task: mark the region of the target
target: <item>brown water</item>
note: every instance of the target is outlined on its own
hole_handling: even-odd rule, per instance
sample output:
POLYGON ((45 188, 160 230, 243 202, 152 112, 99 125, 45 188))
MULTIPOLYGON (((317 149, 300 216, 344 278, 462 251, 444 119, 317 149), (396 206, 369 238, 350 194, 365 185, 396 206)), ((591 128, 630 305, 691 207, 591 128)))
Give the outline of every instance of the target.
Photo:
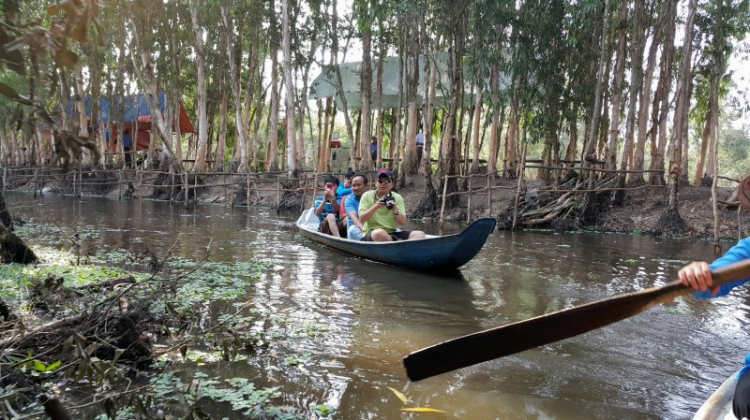
MULTIPOLYGON (((262 316, 258 323, 273 328, 282 317, 287 328, 326 325, 327 331, 309 338, 303 334, 280 341, 267 353, 240 362, 211 364, 200 367, 201 372, 227 377, 244 376, 260 386, 279 386, 285 397, 277 403, 304 411, 323 403, 335 409, 334 419, 399 419, 436 418, 475 419, 689 419, 705 398, 739 367, 750 346, 748 293, 744 288, 726 298, 704 301, 685 298, 588 334, 415 383, 408 383, 400 361, 408 352, 457 336, 673 280, 676 269, 689 260, 711 258, 711 243, 636 236, 586 233, 561 235, 548 232, 493 232, 481 253, 452 279, 393 268, 352 258, 310 242, 295 231, 296 214, 276 214, 276 210, 205 205, 190 209, 162 202, 109 200, 100 198, 73 199, 47 196, 35 201, 28 195, 9 195, 8 200, 15 209, 39 223, 54 223, 83 232, 94 231, 101 234, 87 246, 99 244, 126 248, 145 243, 158 255, 174 244, 177 255, 197 259, 203 257, 210 240, 213 260, 231 262, 258 259, 277 263, 249 293, 262 316), (448 414, 405 413, 403 407, 428 407, 443 410, 448 414), (387 387, 402 391, 410 401, 404 406, 387 387), (283 361, 292 356, 303 361, 296 368, 285 367, 283 361)), ((437 232, 436 225, 412 223, 429 232, 437 232)), ((227 409, 221 414, 230 418, 243 418, 227 409)), ((446 230, 461 230, 456 224, 446 230)))

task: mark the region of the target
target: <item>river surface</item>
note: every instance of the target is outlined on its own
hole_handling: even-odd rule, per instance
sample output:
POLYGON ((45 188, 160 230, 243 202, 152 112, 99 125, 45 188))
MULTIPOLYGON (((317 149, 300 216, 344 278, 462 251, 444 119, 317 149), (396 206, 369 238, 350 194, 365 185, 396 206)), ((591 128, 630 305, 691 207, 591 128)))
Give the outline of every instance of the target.
MULTIPOLYGON (((411 351, 458 336, 674 280, 677 269, 689 261, 711 259, 713 248, 711 243, 615 234, 494 231, 481 253, 455 276, 446 278, 398 269, 353 258, 310 242, 295 231, 296 214, 277 214, 276 210, 203 205, 187 209, 182 204, 148 201, 124 201, 87 197, 77 200, 48 195, 36 200, 26 194, 8 194, 9 205, 25 218, 82 232, 99 232, 95 243, 127 249, 146 243, 158 256, 172 247, 175 255, 199 260, 209 252, 213 261, 233 262, 259 260, 275 264, 247 294, 270 318, 281 318, 302 328, 311 325, 325 325, 325 332, 308 339, 289 340, 273 348, 271 352, 245 361, 204 366, 213 376, 249 378, 259 386, 279 386, 283 394, 280 404, 305 411, 321 403, 333 409, 333 419, 687 419, 722 381, 739 368, 750 345, 748 293, 745 287, 725 298, 706 301, 682 298, 611 326, 560 342, 413 383, 407 380, 400 360, 411 351), (446 414, 403 412, 405 407, 427 407, 444 410, 446 414), (303 361, 294 368, 278 368, 290 356, 303 361), (388 387, 398 390, 409 399, 404 405, 388 387)), ((409 221, 410 227, 436 233, 437 225, 409 221)), ((244 418, 228 409, 226 418, 244 418)), ((449 225, 447 231, 459 231, 461 225, 449 225)))

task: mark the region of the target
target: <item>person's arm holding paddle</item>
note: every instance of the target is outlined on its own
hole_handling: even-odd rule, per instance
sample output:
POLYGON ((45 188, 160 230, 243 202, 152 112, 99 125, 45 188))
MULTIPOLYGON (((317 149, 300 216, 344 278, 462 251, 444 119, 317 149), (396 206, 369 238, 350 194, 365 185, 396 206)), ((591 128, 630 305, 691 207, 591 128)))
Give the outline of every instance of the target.
POLYGON ((678 277, 683 284, 690 287, 699 292, 694 295, 697 298, 707 298, 727 295, 732 289, 747 282, 750 278, 743 279, 715 287, 713 285, 712 271, 713 271, 739 261, 750 259, 750 237, 742 240, 728 251, 725 255, 717 259, 711 264, 704 262, 693 262, 680 269, 678 273, 678 277))
MULTIPOLYGON (((735 281, 715 286, 712 272, 733 263, 750 259, 750 237, 742 240, 710 265, 706 262, 692 262, 679 270, 678 275, 681 282, 697 291, 693 296, 700 299, 727 295, 732 289, 747 282, 750 278, 745 278, 735 281)), ((745 359, 745 366, 737 377, 732 406, 736 418, 744 418, 750 416, 750 375, 745 374, 750 370, 750 354, 745 359)))

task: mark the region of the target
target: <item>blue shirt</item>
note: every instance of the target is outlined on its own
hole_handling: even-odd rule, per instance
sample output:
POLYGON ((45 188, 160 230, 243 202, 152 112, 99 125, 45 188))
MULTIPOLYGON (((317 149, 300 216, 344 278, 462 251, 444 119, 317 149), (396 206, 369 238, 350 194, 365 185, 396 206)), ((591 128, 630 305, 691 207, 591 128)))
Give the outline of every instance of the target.
POLYGON ((350 225, 355 224, 349 215, 350 211, 354 211, 358 214, 359 207, 362 196, 358 197, 352 193, 345 201, 345 207, 348 221, 350 225))
POLYGON ((417 146, 424 146, 425 141, 425 137, 424 133, 418 133, 415 139, 417 146))
MULTIPOLYGON (((330 202, 326 202, 324 206, 324 209, 322 213, 318 216, 319 220, 319 221, 323 221, 328 214, 336 214, 335 210, 333 206, 330 202)), ((325 201, 325 196, 317 196, 314 203, 314 208, 317 209, 321 202, 325 201)))
POLYGON ((339 184, 338 188, 336 192, 336 199, 340 201, 343 197, 352 193, 352 189, 350 188, 345 188, 343 184, 339 184))
POLYGON ((370 150, 372 155, 376 155, 377 151, 377 144, 375 143, 371 143, 370 150))
MULTIPOLYGON (((712 271, 746 259, 750 259, 750 238, 745 238, 732 247, 727 253, 710 264, 710 268, 712 271)), ((750 278, 746 278, 734 282, 721 285, 718 293, 716 297, 726 295, 734 288, 747 282, 750 278)), ((710 290, 706 290, 708 291, 695 293, 694 296, 701 299, 709 298, 713 297, 710 290)))
POLYGON ((132 146, 132 138, 130 133, 125 133, 127 134, 124 134, 122 139, 123 141, 123 146, 129 148, 132 146))

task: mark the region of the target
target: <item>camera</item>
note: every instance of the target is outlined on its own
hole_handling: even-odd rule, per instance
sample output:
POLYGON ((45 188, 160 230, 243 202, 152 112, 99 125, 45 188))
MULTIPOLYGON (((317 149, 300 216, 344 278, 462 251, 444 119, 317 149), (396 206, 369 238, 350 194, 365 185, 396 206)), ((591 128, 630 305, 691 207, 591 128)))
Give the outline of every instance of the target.
POLYGON ((390 193, 380 198, 380 201, 384 203, 386 208, 390 210, 392 209, 394 204, 393 205, 392 199, 393 201, 393 197, 390 193))

